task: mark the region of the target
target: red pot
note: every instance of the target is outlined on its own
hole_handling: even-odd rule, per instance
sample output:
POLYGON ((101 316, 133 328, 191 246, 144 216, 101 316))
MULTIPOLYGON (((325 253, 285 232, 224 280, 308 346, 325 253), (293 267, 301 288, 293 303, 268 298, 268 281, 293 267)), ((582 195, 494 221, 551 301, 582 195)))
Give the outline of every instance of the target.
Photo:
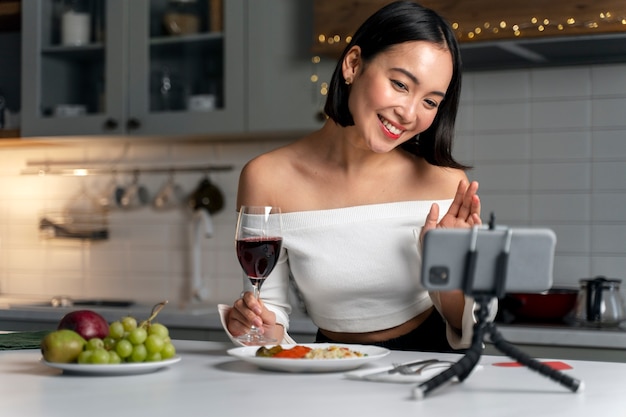
POLYGON ((577 300, 578 290, 554 288, 541 293, 508 293, 502 305, 518 320, 540 320, 551 321, 564 319, 574 308, 577 300))

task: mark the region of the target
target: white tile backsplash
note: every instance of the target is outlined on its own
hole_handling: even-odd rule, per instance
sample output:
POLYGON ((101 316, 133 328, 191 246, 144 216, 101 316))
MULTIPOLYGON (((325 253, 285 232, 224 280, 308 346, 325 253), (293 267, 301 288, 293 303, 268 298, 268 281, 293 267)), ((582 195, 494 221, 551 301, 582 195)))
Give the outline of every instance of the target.
POLYGON ((600 224, 595 226, 592 228, 591 239, 591 252, 595 254, 601 253, 612 254, 626 255, 626 225, 604 225, 600 224))
MULTIPOLYGON (((467 176, 479 180, 484 221, 493 211, 498 223, 519 227, 536 226, 554 228, 558 238, 554 272, 555 285, 577 287, 579 279, 602 274, 626 279, 626 87, 626 64, 476 73, 465 75, 454 153, 459 159, 475 167, 467 176)), ((23 294, 131 298, 146 302, 167 298, 177 304, 186 298, 189 282, 190 215, 183 210, 159 212, 149 207, 130 212, 115 210, 109 215, 110 240, 99 242, 84 242, 41 239, 37 225, 43 211, 62 209, 84 186, 94 194, 104 189, 113 176, 76 177, 20 175, 27 161, 60 160, 110 160, 138 166, 179 166, 205 164, 233 165, 233 171, 210 173, 210 179, 224 191, 225 207, 213 216, 215 236, 202 242, 202 275, 210 290, 211 303, 232 301, 241 291, 242 275, 232 247, 238 174, 246 161, 284 142, 182 143, 115 142, 105 143, 88 140, 60 146, 0 148, 0 292, 23 294)), ((175 178, 189 194, 203 177, 201 173, 176 173, 175 178)), ((140 176, 154 194, 167 178, 167 174, 153 174, 140 176)), ((131 180, 129 175, 119 175, 120 184, 131 180)))
POLYGON ((592 133, 588 131, 547 132, 543 131, 536 131, 532 133, 531 142, 531 156, 534 161, 552 160, 562 161, 574 159, 583 159, 588 160, 592 154, 592 141, 591 139, 592 133))
POLYGON ((500 102, 505 101, 515 102, 526 101, 530 98, 530 75, 529 71, 516 71, 490 72, 478 73, 472 77, 473 99, 478 102, 487 101, 496 101, 500 102))
POLYGON ((596 223, 614 222, 620 224, 626 222, 626 186, 621 191, 617 191, 608 193, 597 192, 592 195, 593 206, 592 211, 593 212, 592 221, 596 223))
POLYGON ((489 165, 486 163, 477 162, 475 167, 472 173, 472 177, 479 181, 480 190, 489 192, 496 191, 504 192, 508 193, 516 191, 525 193, 529 190, 530 182, 530 164, 513 163, 505 164, 493 163, 489 165))
MULTIPOLYGON (((580 279, 588 278, 594 276, 599 275, 599 272, 592 270, 591 262, 591 258, 588 256, 561 254, 557 252, 554 262, 554 281, 553 286, 563 287, 578 288, 580 279)), ((620 275, 616 275, 615 277, 622 276, 620 275)))
POLYGON ((474 139, 473 135, 458 132, 455 136, 453 152, 454 157, 460 161, 466 164, 471 164, 474 159, 474 139))
POLYGON ((594 162, 593 167, 593 189, 602 191, 609 190, 615 190, 618 192, 623 192, 626 188, 625 180, 626 176, 626 164, 623 160, 619 162, 594 162))
POLYGON ((531 165, 531 189, 538 191, 573 191, 580 190, 589 192, 591 184, 591 168, 589 163, 585 162, 563 162, 543 163, 539 162, 531 165))
POLYGON ((601 96, 626 95, 626 73, 624 65, 599 65, 591 67, 592 94, 595 96, 601 96))
POLYGON ((531 106, 529 102, 521 100, 523 102, 500 102, 485 104, 474 104, 474 126, 476 130, 480 132, 521 130, 522 129, 529 129, 531 126, 530 122, 531 106))
POLYGON ((613 159, 626 160, 626 127, 625 129, 609 130, 594 130, 592 133, 592 154, 595 159, 613 159))
POLYGON ((589 128, 591 120, 591 109, 592 105, 590 100, 568 100, 565 99, 561 100, 539 101, 532 103, 532 125, 533 129, 574 129, 572 128, 582 129, 589 128))
POLYGON ((557 246, 560 253, 566 254, 577 254, 583 256, 589 253, 591 248, 591 228, 589 225, 581 224, 555 224, 555 225, 550 226, 557 236, 557 246))
POLYGON ((468 131, 473 131, 474 127, 474 108, 470 105, 466 105, 462 102, 460 106, 456 121, 456 132, 461 134, 468 131))
POLYGON ((591 256, 591 269, 593 272, 593 276, 604 276, 610 278, 617 278, 622 280, 621 292, 624 293, 624 275, 623 275, 626 270, 626 257, 622 256, 591 256))
POLYGON ((626 97, 621 97, 619 98, 615 98, 593 99, 592 104, 592 127, 605 127, 626 128, 626 97))
POLYGON ((495 160, 504 161, 518 161, 522 160, 527 161, 530 159, 531 151, 531 145, 530 134, 526 132, 518 133, 511 133, 501 132, 499 133, 485 133, 477 135, 474 140, 474 152, 476 161, 491 161, 495 160))
POLYGON ((588 97, 591 93, 591 78, 590 74, 591 70, 589 67, 573 67, 563 68, 559 68, 531 70, 531 88, 533 99, 554 98, 579 97, 588 97))
POLYGON ((530 200, 526 192, 520 192, 520 194, 509 194, 499 191, 490 192, 488 191, 479 191, 482 210, 482 217, 485 221, 489 218, 489 214, 493 212, 496 217, 496 221, 500 224, 511 225, 528 225, 531 219, 530 212, 530 200))
POLYGON ((468 73, 463 75, 462 84, 461 98, 462 107, 467 107, 463 104, 473 102, 474 98, 474 80, 479 73, 468 73))
MULTIPOLYGON (((134 210, 112 209, 107 217, 110 239, 103 241, 84 241, 41 238, 38 228, 39 219, 46 211, 61 211, 85 189, 95 199, 115 177, 107 174, 82 178, 77 177, 24 175, 20 174, 29 161, 113 161, 123 168, 200 166, 209 164, 232 165, 232 171, 210 173, 209 178, 224 194, 225 207, 213 216, 215 236, 202 239, 202 276, 209 288, 211 303, 232 301, 241 291, 241 272, 233 248, 235 201, 239 171, 248 160, 266 150, 280 146, 285 142, 248 142, 244 144, 185 143, 153 142, 95 144, 87 140, 58 148, 54 147, 0 148, 0 246, 0 291, 6 293, 55 296, 132 298, 141 301, 151 302, 166 299, 176 303, 184 302, 188 293, 190 276, 191 216, 185 205, 176 210, 160 211, 148 206, 134 210)), ((201 172, 176 172, 175 179, 183 188, 185 195, 189 195, 207 173, 201 172)), ((153 197, 168 178, 168 173, 142 173, 139 178, 153 197)), ((117 174, 119 185, 127 185, 133 179, 131 174, 117 174)))
POLYGON ((531 218, 533 222, 558 224, 563 223, 582 223, 589 222, 591 215, 591 196, 587 193, 564 193, 560 194, 547 192, 544 194, 531 194, 530 198, 531 204, 531 218))

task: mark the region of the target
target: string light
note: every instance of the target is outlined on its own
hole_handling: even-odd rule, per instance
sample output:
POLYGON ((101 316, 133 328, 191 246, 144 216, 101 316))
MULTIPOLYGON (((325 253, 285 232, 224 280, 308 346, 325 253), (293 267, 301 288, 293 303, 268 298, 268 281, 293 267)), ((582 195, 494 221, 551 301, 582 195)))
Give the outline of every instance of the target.
MULTIPOLYGON (((494 22, 486 21, 480 26, 476 26, 471 30, 464 29, 460 22, 452 21, 451 26, 459 40, 468 40, 477 41, 484 37, 493 37, 505 38, 509 34, 518 37, 540 33, 544 34, 552 32, 565 32, 572 29, 579 35, 583 29, 596 30, 602 26, 621 25, 625 27, 619 30, 626 31, 626 16, 616 16, 612 11, 605 11, 597 14, 597 18, 588 20, 578 20, 572 16, 559 19, 537 16, 531 16, 518 22, 508 21, 504 19, 500 19, 494 22)), ((321 60, 319 56, 312 57, 313 73, 310 78, 313 88, 314 100, 321 100, 328 94, 328 84, 321 81, 318 75, 318 65, 321 60)), ((320 45, 334 45, 342 42, 342 37, 338 35, 318 34, 317 40, 320 45)), ((352 35, 346 35, 343 40, 348 45, 352 40, 352 35)))
POLYGON ((567 28, 578 29, 599 29, 601 25, 618 24, 626 25, 626 17, 615 18, 613 13, 609 11, 598 13, 598 19, 594 20, 580 21, 573 17, 567 17, 561 21, 544 17, 533 16, 526 20, 519 23, 514 23, 501 20, 495 25, 491 22, 484 22, 483 28, 488 29, 493 26, 492 31, 484 31, 479 26, 468 32, 464 32, 462 25, 458 22, 452 22, 452 28, 456 31, 458 39, 465 39, 478 40, 480 35, 499 34, 499 29, 506 31, 510 30, 515 37, 519 37, 525 34, 530 34, 530 31, 543 32, 552 31, 563 31, 567 28))
MULTIPOLYGON (((576 30, 578 34, 582 29, 597 30, 603 26, 620 24, 624 26, 624 30, 626 30, 626 16, 616 16, 612 11, 604 11, 597 14, 597 18, 592 18, 588 20, 578 20, 571 16, 566 17, 559 19, 544 17, 535 15, 517 22, 512 22, 502 19, 495 22, 486 21, 481 26, 477 26, 470 30, 463 28, 462 23, 454 20, 451 25, 459 40, 480 40, 481 37, 488 37, 492 35, 497 35, 501 38, 506 36, 509 33, 516 37, 537 33, 564 32, 569 29, 576 30)), ((331 45, 342 42, 341 35, 332 35, 318 34, 318 43, 331 45)), ((351 42, 352 36, 346 36, 343 40, 347 43, 351 42)))
POLYGON ((319 65, 321 62, 321 56, 316 55, 311 58, 312 68, 312 74, 310 78, 312 85, 312 101, 318 108, 316 115, 318 121, 322 122, 328 119, 323 110, 325 98, 328 94, 328 90, 329 86, 327 82, 321 81, 319 75, 318 76, 319 65))

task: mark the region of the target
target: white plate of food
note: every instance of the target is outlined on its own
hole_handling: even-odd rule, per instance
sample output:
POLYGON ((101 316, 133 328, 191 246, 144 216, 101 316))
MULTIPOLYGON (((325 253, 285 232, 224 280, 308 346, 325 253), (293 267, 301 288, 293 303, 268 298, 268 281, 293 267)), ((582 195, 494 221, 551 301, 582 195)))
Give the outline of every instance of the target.
POLYGON ((257 357, 258 346, 248 346, 230 349, 227 353, 232 356, 267 370, 290 372, 337 372, 355 369, 367 363, 379 360, 391 353, 388 349, 376 346, 368 345, 325 343, 316 343, 312 344, 280 345, 285 351, 298 346, 309 348, 316 357, 312 358, 257 357))
POLYGON ((170 359, 153 362, 132 363, 110 364, 89 364, 67 363, 58 363, 45 361, 42 357, 41 362, 50 367, 63 370, 64 373, 90 375, 129 375, 151 373, 174 364, 181 360, 181 356, 176 356, 170 359))

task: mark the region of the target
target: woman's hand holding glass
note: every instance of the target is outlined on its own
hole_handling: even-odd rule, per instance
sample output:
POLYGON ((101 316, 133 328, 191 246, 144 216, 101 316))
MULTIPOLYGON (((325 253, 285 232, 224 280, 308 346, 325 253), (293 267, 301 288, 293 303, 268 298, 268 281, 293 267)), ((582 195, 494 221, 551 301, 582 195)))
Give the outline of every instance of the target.
POLYGON ((248 332, 251 326, 255 326, 258 332, 272 339, 279 341, 283 339, 284 333, 284 328, 280 325, 276 324, 276 318, 275 314, 264 306, 262 301, 257 299, 252 291, 247 291, 242 293, 240 298, 235 301, 229 313, 227 320, 227 327, 230 334, 236 337, 240 336, 248 332))
POLYGON ((234 335, 244 328, 248 331, 238 336, 236 339, 247 345, 262 345, 276 342, 276 338, 264 336, 265 326, 275 326, 275 315, 264 308, 260 295, 261 286, 264 281, 271 273, 278 260, 282 245, 282 221, 280 208, 261 206, 242 206, 239 213, 236 232, 236 246, 237 256, 241 266, 253 286, 254 293, 244 293, 241 299, 236 302, 229 315, 229 331, 234 335))

